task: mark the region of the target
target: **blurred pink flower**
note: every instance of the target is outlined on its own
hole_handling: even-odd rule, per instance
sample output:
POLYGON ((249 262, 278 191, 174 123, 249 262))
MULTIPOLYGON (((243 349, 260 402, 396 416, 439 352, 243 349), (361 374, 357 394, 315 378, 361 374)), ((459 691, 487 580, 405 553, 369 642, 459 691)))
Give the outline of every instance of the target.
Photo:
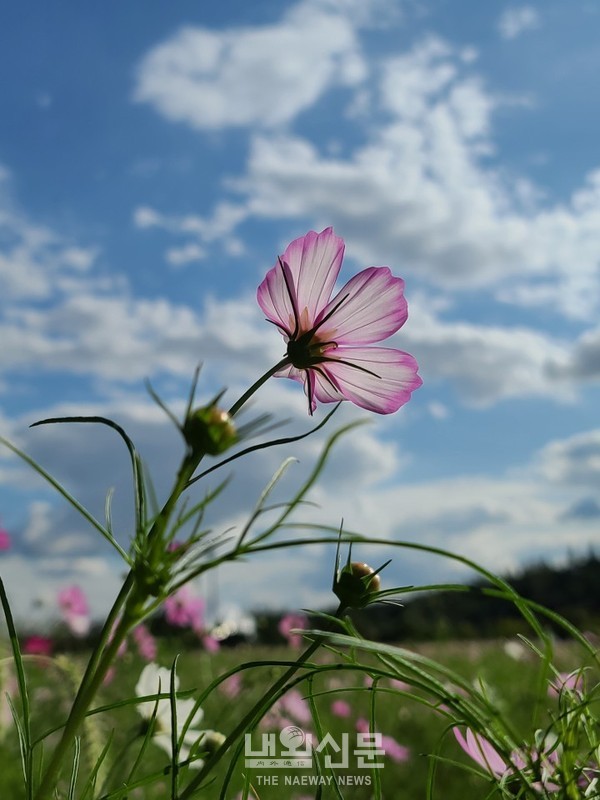
POLYGON ((580 669, 570 673, 562 672, 557 675, 554 681, 549 684, 548 689, 549 696, 554 697, 559 696, 563 691, 580 692, 583 690, 584 675, 580 669))
POLYGON ((80 587, 76 585, 72 585, 59 591, 58 596, 58 603, 64 620, 71 631, 75 636, 85 636, 89 631, 91 622, 89 612, 89 607, 87 599, 84 593, 80 587))
POLYGON ((396 763, 404 763, 410 760, 411 752, 409 748, 399 743, 391 736, 383 735, 382 738, 382 745, 386 756, 396 763))
POLYGON ((421 385, 415 358, 397 349, 370 346, 391 336, 405 323, 408 314, 402 279, 394 277, 388 267, 369 267, 355 276, 330 300, 342 263, 345 243, 328 228, 318 234, 314 230, 293 241, 267 274, 257 291, 257 300, 267 319, 278 327, 287 343, 286 362, 277 374, 303 383, 308 399, 310 415, 316 408, 317 400, 324 403, 348 400, 365 409, 384 414, 392 413, 409 400, 411 393, 421 385))
MULTIPOLYGON (((397 763, 404 763, 410 759, 411 753, 410 749, 396 741, 393 737, 386 735, 381 735, 381 745, 387 757, 397 763)), ((356 730, 361 733, 368 733, 370 730, 370 724, 365 718, 361 717, 356 720, 356 730)))
POLYGON ((51 656, 53 651, 53 641, 48 637, 37 635, 30 635, 25 641, 23 645, 22 652, 28 655, 32 655, 51 656))
POLYGON ((453 732, 461 748, 478 764, 491 774, 497 777, 501 777, 511 771, 504 759, 487 739, 481 735, 473 732, 470 728, 466 728, 466 737, 458 727, 454 727, 453 732))
POLYGON ((147 661, 151 662, 155 660, 157 655, 157 646, 156 641, 145 624, 139 624, 132 632, 132 636, 136 644, 139 655, 147 661))
POLYGON ((165 617, 168 623, 176 627, 190 627, 196 630, 203 629, 203 623, 204 601, 197 595, 189 585, 184 585, 172 595, 166 598, 164 603, 165 613, 165 617))
POLYGON ((239 695, 242 689, 242 678, 240 673, 235 673, 219 684, 219 689, 227 698, 233 699, 239 695))
POLYGON ((478 764, 493 776, 501 779, 518 771, 525 773, 531 770, 532 765, 536 764, 541 768, 542 780, 532 783, 533 788, 555 791, 561 788, 550 779, 556 771, 559 755, 557 747, 552 749, 547 753, 543 752, 540 754, 532 749, 528 758, 520 750, 513 750, 508 760, 505 760, 485 737, 466 728, 466 735, 464 736, 458 727, 453 727, 454 734, 461 748, 478 764))
POLYGON ((266 729, 273 728, 282 729, 288 726, 292 726, 305 725, 313 720, 308 702, 297 689, 291 689, 277 701, 263 717, 260 723, 260 727, 266 729))
POLYGON ((303 641, 303 636, 299 633, 292 633, 292 629, 307 629, 309 624, 307 616, 303 614, 291 613, 281 617, 278 626, 278 631, 286 640, 289 646, 295 648, 300 648, 303 641))
POLYGON ((221 646, 219 640, 212 636, 208 634, 202 634, 200 638, 203 646, 206 651, 210 653, 215 653, 219 651, 221 646))
POLYGON ((9 550, 11 548, 12 542, 10 534, 4 529, 0 526, 0 552, 9 550))
POLYGON ((352 709, 350 705, 346 700, 338 699, 333 701, 330 708, 331 712, 336 716, 342 718, 349 718, 352 714, 352 709))
POLYGON ((110 684, 114 679, 116 675, 116 669, 114 665, 111 665, 107 671, 104 677, 103 681, 103 685, 106 686, 110 684))
POLYGON ((399 691, 409 691, 411 687, 409 684, 404 681, 397 679, 389 679, 389 683, 391 687, 399 691))
POLYGON ((312 717, 308 702, 297 689, 291 689, 279 699, 279 707, 287 714, 294 718, 297 723, 306 723, 311 721, 312 717))

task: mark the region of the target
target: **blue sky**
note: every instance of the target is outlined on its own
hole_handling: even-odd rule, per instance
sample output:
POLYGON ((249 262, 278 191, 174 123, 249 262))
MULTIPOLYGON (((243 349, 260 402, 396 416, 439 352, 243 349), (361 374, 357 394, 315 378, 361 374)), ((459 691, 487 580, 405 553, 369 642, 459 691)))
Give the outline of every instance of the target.
MULTIPOLYGON (((0 34, 0 290, 0 430, 54 473, 99 516, 107 489, 115 485, 115 517, 123 542, 128 538, 127 460, 108 432, 89 428, 27 429, 31 422, 50 415, 95 413, 114 417, 130 431, 149 465, 159 492, 165 492, 181 451, 177 437, 143 389, 147 377, 167 401, 181 410, 194 367, 203 361, 201 398, 226 385, 232 399, 282 355, 282 342, 255 304, 255 288, 289 240, 332 224, 347 243, 342 279, 369 265, 388 265, 406 280, 410 319, 389 343, 416 355, 425 384, 396 416, 374 419, 341 445, 313 498, 321 507, 306 517, 380 536, 447 547, 503 571, 542 559, 557 562, 598 545, 600 450, 598 411, 600 364, 600 162, 597 145, 600 8, 595 2, 516 3, 427 0, 308 0, 246 3, 227 1, 218 4, 107 2, 95 7, 38 3, 34 14, 7 5, 0 34)), ((21 616, 40 598, 51 607, 57 586, 76 581, 86 586, 99 612, 115 593, 121 571, 104 544, 16 460, 0 454, 0 522, 13 534, 14 546, 0 564, 21 616)), ((288 607, 327 603, 332 555, 316 548, 292 559, 288 553, 225 571, 218 577, 220 602, 288 607)), ((290 495, 319 450, 316 437, 289 452, 273 452, 238 470, 224 507, 213 513, 215 530, 242 523, 258 494, 286 454, 300 458, 285 478, 290 495)), ((297 386, 271 380, 254 406, 288 419, 294 432, 307 427, 305 399, 297 386)), ((404 584, 459 576, 455 566, 396 551, 388 580, 404 584)), ((341 422, 358 416, 354 409, 343 407, 341 422)))

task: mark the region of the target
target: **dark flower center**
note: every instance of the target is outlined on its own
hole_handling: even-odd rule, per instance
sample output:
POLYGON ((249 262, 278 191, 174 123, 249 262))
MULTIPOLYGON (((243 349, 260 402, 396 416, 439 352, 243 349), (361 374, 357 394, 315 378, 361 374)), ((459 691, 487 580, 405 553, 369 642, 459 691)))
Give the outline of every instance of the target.
POLYGON ((323 354, 326 348, 336 347, 335 342, 321 342, 317 339, 313 339, 313 330, 295 339, 289 339, 287 346, 287 355, 292 365, 298 369, 306 369, 328 360, 323 354))

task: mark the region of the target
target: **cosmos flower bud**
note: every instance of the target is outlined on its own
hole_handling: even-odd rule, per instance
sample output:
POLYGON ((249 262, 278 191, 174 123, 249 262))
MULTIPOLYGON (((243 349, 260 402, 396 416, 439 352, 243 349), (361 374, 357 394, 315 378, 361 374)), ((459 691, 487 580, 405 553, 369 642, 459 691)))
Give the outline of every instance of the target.
POLYGON ((213 455, 219 455, 237 442, 238 436, 232 420, 228 412, 219 408, 213 404, 193 410, 186 420, 183 429, 183 433, 186 441, 194 453, 213 455))
POLYGON ((333 591, 344 606, 348 608, 361 608, 367 605, 371 600, 373 595, 380 590, 381 582, 378 574, 368 565, 362 562, 351 562, 343 567, 334 583, 333 591))
POLYGON ((226 740, 226 736, 220 732, 213 730, 205 730, 198 742, 198 749, 206 754, 211 755, 219 749, 226 740))

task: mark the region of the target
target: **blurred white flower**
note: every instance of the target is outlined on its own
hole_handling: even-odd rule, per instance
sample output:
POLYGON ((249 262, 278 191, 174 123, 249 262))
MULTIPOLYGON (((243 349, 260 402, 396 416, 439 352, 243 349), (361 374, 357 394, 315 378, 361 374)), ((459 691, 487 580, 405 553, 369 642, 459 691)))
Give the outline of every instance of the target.
MULTIPOLYGON (((179 748, 179 762, 187 760, 192 752, 200 752, 205 749, 204 742, 209 747, 214 738, 220 736, 217 732, 196 729, 203 719, 203 711, 200 707, 194 711, 195 701, 190 699, 176 699, 177 733, 179 740, 188 718, 193 715, 179 748)), ((148 700, 137 705, 138 712, 148 723, 155 714, 154 720, 153 741, 172 757, 172 718, 170 697, 154 700, 148 700)), ((137 697, 169 693, 171 684, 171 671, 154 663, 149 663, 144 667, 135 689, 137 697)), ((189 767, 200 769, 204 763, 202 759, 194 758, 189 767)), ((175 674, 174 682, 175 692, 179 687, 179 679, 175 674)))
POLYGON ((516 661, 524 660, 527 656, 527 650, 521 642, 513 640, 506 641, 503 647, 505 654, 516 661))

